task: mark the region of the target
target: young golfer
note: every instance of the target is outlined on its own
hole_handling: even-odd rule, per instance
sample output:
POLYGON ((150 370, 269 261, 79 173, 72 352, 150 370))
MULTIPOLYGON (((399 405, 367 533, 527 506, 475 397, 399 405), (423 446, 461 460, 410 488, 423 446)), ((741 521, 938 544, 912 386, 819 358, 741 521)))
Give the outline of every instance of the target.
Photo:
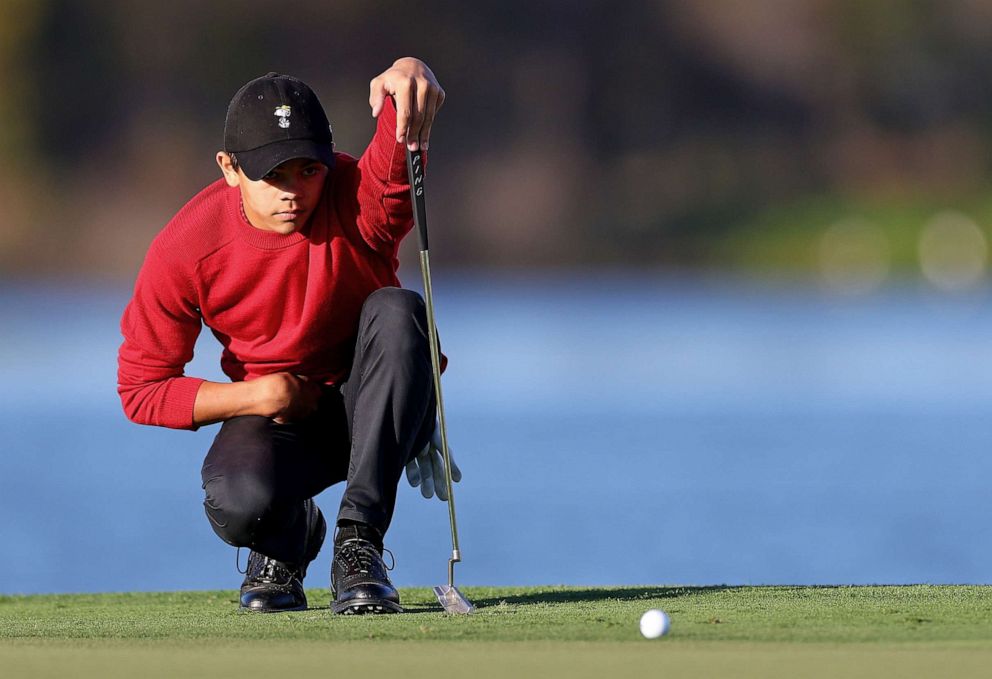
POLYGON ((248 82, 233 96, 226 116, 223 150, 215 156, 223 177, 194 196, 153 240, 120 323, 124 340, 119 351, 118 390, 127 417, 137 423, 191 430, 222 421, 202 468, 205 512, 212 528, 227 544, 251 549, 240 598, 241 607, 258 612, 306 609, 303 578, 323 544, 327 523, 312 498, 337 481, 347 483, 337 515, 331 576, 332 610, 338 613, 385 613, 402 611, 382 558, 383 538, 389 528, 402 469, 425 496, 445 498, 442 463, 434 433, 436 409, 424 302, 418 294, 398 287, 398 244, 413 226, 405 150, 428 149, 431 126, 445 96, 432 71, 420 60, 404 57, 371 81, 370 103, 378 128, 359 160, 333 150, 331 126, 314 92, 299 79, 272 73, 248 82), (223 345, 221 366, 231 383, 217 383, 183 374, 203 324, 223 345))

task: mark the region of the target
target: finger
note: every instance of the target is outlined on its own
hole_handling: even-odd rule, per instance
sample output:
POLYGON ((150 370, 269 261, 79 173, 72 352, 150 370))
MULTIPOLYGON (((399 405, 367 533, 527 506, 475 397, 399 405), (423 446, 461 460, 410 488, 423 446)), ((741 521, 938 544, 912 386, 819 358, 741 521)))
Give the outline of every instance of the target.
MULTIPOLYGON (((448 456, 452 465, 452 480, 456 482, 460 481, 462 477, 462 473, 454 461, 454 456, 453 451, 449 444, 448 451, 448 456)), ((438 451, 443 451, 443 448, 440 433, 440 426, 437 422, 431 438, 431 445, 438 451)))
POLYGON ((408 148, 412 151, 418 150, 422 141, 421 135, 423 126, 427 115, 427 109, 429 102, 429 88, 424 85, 414 81, 414 98, 415 104, 408 134, 408 148))
POLYGON ((415 458, 407 464, 405 469, 408 482, 413 487, 418 487, 421 481, 418 467, 417 466, 415 458))
POLYGON ((424 498, 429 499, 435 494, 435 487, 433 475, 430 468, 431 467, 430 454, 428 453, 417 458, 421 480, 421 492, 424 498))
POLYGON ((370 83, 370 89, 369 104, 371 108, 373 117, 376 118, 381 113, 387 94, 383 85, 381 77, 375 77, 370 83))
POLYGON ((436 449, 432 450, 433 466, 433 470, 435 489, 438 498, 443 501, 447 501, 447 486, 444 474, 444 463, 441 455, 436 449))
POLYGON ((419 135, 421 143, 421 147, 426 151, 429 147, 429 142, 430 134, 435 116, 439 107, 438 100, 440 93, 439 88, 430 88, 428 95, 423 126, 419 135))
POLYGON ((453 456, 453 451, 449 448, 448 455, 449 453, 449 459, 451 466, 451 474, 453 482, 459 482, 462 478, 462 474, 459 468, 455 462, 453 456))
POLYGON ((412 114, 415 93, 412 82, 397 88, 393 95, 395 103, 397 115, 397 122, 396 135, 397 143, 404 143, 408 140, 408 135, 412 114))

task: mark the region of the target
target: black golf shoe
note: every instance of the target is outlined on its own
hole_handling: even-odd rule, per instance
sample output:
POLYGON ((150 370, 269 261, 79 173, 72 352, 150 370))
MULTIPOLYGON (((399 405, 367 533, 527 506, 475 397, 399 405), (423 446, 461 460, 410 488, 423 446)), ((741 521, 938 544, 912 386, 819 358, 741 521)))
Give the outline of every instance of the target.
POLYGON ((326 523, 319 509, 311 499, 305 502, 307 519, 309 528, 306 538, 305 557, 301 566, 294 566, 272 559, 254 551, 250 553, 245 578, 240 591, 240 604, 241 608, 257 612, 275 612, 305 610, 308 606, 303 584, 307 568, 319 552, 326 534, 326 523))
POLYGON ((389 580, 386 567, 383 561, 381 542, 372 528, 349 526, 340 528, 335 543, 335 553, 331 570, 332 612, 342 614, 374 614, 403 612, 397 591, 389 580))

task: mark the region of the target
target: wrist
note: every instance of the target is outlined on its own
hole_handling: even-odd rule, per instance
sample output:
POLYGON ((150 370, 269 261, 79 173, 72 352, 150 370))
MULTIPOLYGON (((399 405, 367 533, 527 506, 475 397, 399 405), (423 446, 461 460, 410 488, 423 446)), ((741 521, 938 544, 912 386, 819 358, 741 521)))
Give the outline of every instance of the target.
POLYGON ((271 417, 274 413, 273 401, 271 397, 271 389, 267 389, 266 381, 257 379, 234 383, 241 387, 242 392, 238 401, 240 402, 239 415, 255 415, 267 417, 271 417))
POLYGON ((199 387, 194 406, 194 424, 199 426, 227 420, 241 415, 267 415, 266 397, 263 390, 252 381, 245 381, 229 383, 220 383, 205 381, 199 387))

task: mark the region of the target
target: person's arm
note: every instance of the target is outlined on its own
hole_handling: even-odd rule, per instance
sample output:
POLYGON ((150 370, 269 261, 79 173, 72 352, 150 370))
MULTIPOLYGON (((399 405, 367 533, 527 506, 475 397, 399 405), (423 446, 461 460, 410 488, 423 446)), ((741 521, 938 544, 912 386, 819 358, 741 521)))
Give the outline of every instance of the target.
POLYGON ((185 365, 192 359, 194 346, 201 329, 201 319, 195 295, 186 272, 175 262, 169 260, 157 243, 153 243, 138 276, 133 296, 123 314, 120 327, 124 339, 118 354, 118 391, 125 414, 133 422, 179 429, 197 429, 192 420, 193 404, 203 379, 184 375, 185 365))
POLYGON ((378 119, 376 133, 358 162, 356 195, 358 203, 357 224, 364 240, 375 250, 388 256, 394 256, 400 241, 413 227, 405 151, 405 147, 428 149, 432 124, 445 96, 433 73, 422 61, 412 58, 402 58, 370 82, 370 102, 373 116, 378 119))
POLYGON ((319 385, 310 382, 304 377, 279 373, 244 382, 225 383, 211 382, 184 374, 185 365, 192 359, 194 347, 202 323, 195 291, 186 272, 180 262, 168 261, 168 255, 153 244, 138 276, 134 294, 122 317, 121 328, 124 339, 119 351, 118 390, 125 413, 132 422, 189 430, 242 415, 258 415, 272 418, 279 423, 301 419, 315 409, 320 393, 319 385))
POLYGON ((258 415, 271 418, 279 424, 302 419, 315 410, 321 393, 319 385, 309 381, 306 377, 283 373, 275 373, 249 381, 226 383, 204 381, 197 392, 193 413, 193 422, 196 427, 223 421, 242 415, 258 415))
POLYGON ((193 425, 197 427, 227 420, 241 415, 263 415, 263 407, 254 381, 246 381, 227 383, 204 381, 197 390, 192 417, 193 425))

